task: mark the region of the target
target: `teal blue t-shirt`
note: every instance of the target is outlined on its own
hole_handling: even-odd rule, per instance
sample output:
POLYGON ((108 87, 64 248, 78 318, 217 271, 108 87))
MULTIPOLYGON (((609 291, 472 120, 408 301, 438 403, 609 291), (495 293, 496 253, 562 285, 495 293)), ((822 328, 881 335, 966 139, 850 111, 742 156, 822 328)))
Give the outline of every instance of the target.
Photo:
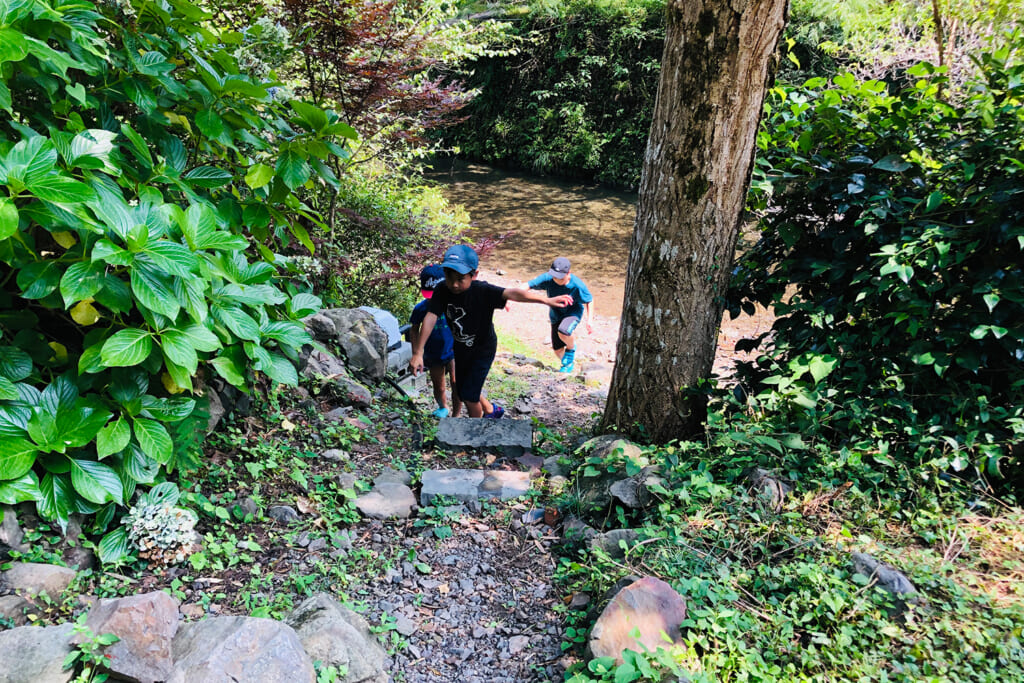
POLYGON ((569 281, 564 285, 558 284, 547 272, 527 282, 529 289, 543 290, 550 297, 568 294, 573 297, 573 305, 563 308, 550 307, 549 316, 552 324, 556 324, 568 317, 576 317, 582 320, 585 304, 593 302, 593 297, 584 282, 574 274, 570 274, 569 281))

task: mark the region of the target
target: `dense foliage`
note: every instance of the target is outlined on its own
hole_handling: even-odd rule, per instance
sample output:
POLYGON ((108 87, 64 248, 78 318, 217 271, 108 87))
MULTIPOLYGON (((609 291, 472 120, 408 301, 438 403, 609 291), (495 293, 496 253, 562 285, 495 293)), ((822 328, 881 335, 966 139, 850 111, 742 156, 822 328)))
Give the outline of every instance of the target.
POLYGON ((660 64, 664 32, 661 0, 606 2, 578 0, 564 4, 540 6, 516 21, 513 28, 525 44, 513 55, 476 60, 468 83, 482 92, 465 110, 469 121, 446 134, 445 141, 458 147, 461 153, 490 162, 517 165, 538 172, 589 178, 614 186, 634 188, 639 184, 640 165, 650 124, 660 64))
MULTIPOLYGON (((300 192, 319 183, 339 184, 326 162, 349 155, 344 145, 356 135, 332 112, 298 100, 276 100, 272 81, 261 81, 240 70, 235 53, 245 37, 202 28, 209 15, 184 0, 99 6, 84 1, 0 0, 0 297, 0 502, 34 501, 43 517, 65 524, 72 513, 95 514, 95 529, 102 530, 139 484, 153 484, 195 440, 198 392, 213 373, 244 390, 255 372, 286 384, 297 381, 292 358, 308 337, 294 318, 317 309, 320 301, 278 279, 275 252, 285 247, 312 250, 307 228, 320 220, 302 201, 300 192)), ((125 541, 122 529, 102 548, 107 556, 117 556, 125 541)))
MULTIPOLYGON (((758 450, 770 450, 767 441, 754 445, 735 431, 737 419, 718 416, 710 423, 707 442, 660 445, 636 453, 617 448, 604 456, 584 455, 585 468, 634 474, 653 464, 666 467, 655 491, 656 502, 641 513, 615 505, 590 517, 591 523, 636 530, 636 541, 624 542, 618 555, 583 546, 569 551, 556 572, 567 592, 600 595, 629 574, 659 576, 688 600, 682 647, 647 653, 626 652, 623 664, 602 657, 579 664, 567 679, 573 682, 690 680, 695 682, 738 681, 933 681, 937 683, 1020 680, 1024 675, 1022 588, 1019 581, 1021 544, 1024 540, 1020 511, 1005 511, 985 500, 971 512, 947 508, 933 492, 909 507, 894 497, 878 496, 854 483, 833 484, 833 470, 792 450, 772 462, 795 490, 785 497, 777 487, 751 485, 750 468, 765 464, 758 450), (866 553, 902 571, 919 594, 902 599, 885 590, 875 578, 856 573, 853 561, 852 552, 866 553)), ((569 610, 567 640, 585 642, 593 614, 569 610)))
POLYGON ((749 395, 746 408, 836 453, 852 468, 864 457, 879 485, 892 487, 905 467, 923 477, 950 469, 974 475, 995 474, 1018 458, 1024 431, 1024 142, 1022 37, 1016 33, 1008 46, 977 58, 985 80, 974 84, 960 104, 940 100, 942 77, 924 63, 911 72, 921 80, 897 96, 889 96, 883 83, 858 81, 849 75, 774 92, 769 120, 763 132, 755 187, 764 191, 760 243, 745 257, 733 288, 745 307, 773 305, 779 317, 771 333, 763 336, 765 354, 741 371, 749 395))

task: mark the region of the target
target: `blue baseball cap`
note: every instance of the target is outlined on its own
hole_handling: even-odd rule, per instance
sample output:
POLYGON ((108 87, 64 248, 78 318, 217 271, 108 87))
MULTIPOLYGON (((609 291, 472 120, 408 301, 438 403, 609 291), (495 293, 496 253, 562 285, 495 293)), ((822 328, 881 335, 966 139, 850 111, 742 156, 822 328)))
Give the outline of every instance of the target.
POLYGON ((445 278, 443 269, 438 265, 431 265, 422 269, 420 274, 421 292, 425 298, 429 298, 435 288, 443 282, 445 278))
POLYGON ((451 247, 445 252, 443 260, 441 264, 442 268, 453 270, 461 274, 466 274, 471 272, 477 270, 479 261, 476 253, 472 248, 467 245, 456 245, 451 247))

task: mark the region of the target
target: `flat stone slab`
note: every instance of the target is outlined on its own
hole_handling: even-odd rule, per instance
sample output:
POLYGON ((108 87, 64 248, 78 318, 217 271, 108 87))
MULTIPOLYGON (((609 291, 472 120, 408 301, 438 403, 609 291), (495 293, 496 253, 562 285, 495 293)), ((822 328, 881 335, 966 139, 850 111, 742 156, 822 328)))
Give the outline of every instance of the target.
POLYGON ((530 420, 473 418, 445 418, 440 421, 436 438, 442 446, 450 449, 467 448, 496 451, 511 457, 517 457, 532 449, 533 426, 530 420))
POLYGON ((421 479, 420 503, 424 506, 430 505, 432 500, 438 496, 450 497, 464 503, 485 499, 497 498, 504 500, 525 495, 530 489, 530 478, 528 472, 495 471, 455 469, 453 470, 428 470, 423 472, 421 479))

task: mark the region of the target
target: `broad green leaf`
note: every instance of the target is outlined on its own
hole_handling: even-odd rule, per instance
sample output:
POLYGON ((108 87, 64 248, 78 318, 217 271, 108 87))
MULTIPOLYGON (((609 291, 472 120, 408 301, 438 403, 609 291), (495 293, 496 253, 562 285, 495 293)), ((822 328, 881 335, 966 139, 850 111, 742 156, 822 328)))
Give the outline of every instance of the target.
POLYGON ((143 398, 144 416, 159 420, 161 422, 174 422, 179 421, 191 415, 194 410, 196 403, 194 399, 182 397, 172 398, 158 398, 148 395, 143 398))
POLYGON ((156 240, 148 244, 142 251, 161 269, 169 273, 183 277, 191 277, 198 268, 199 263, 196 257, 190 249, 184 245, 167 240, 156 240))
POLYGON ((102 162, 101 168, 107 165, 110 153, 114 147, 113 143, 117 137, 117 133, 101 129, 90 129, 76 135, 71 144, 72 161, 77 162, 86 157, 94 158, 102 162))
POLYGON ((21 32, 13 28, 2 28, 0 31, 0 64, 7 62, 17 62, 23 60, 28 54, 28 44, 21 32))
POLYGON ((290 360, 283 356, 275 353, 267 352, 269 358, 269 362, 265 362, 261 370, 269 376, 273 381, 289 386, 298 386, 298 377, 296 369, 290 360))
POLYGON ((224 123, 220 116, 212 109, 204 109, 197 113, 196 118, 196 123, 201 132, 208 138, 217 139, 224 133, 224 123))
POLYGON ((248 186, 253 189, 257 189, 266 186, 272 179, 274 175, 274 170, 270 167, 266 165, 258 163, 249 168, 245 176, 245 181, 248 186))
POLYGON ((57 521, 62 530, 66 530, 69 516, 76 504, 76 497, 66 475, 56 474, 48 472, 41 481, 39 486, 41 495, 37 502, 37 508, 42 516, 47 519, 57 521))
POLYGON ((172 320, 177 316, 180 306, 174 292, 173 286, 169 277, 151 268, 136 265, 131 271, 131 287, 137 299, 137 303, 172 320))
POLYGON ((66 309, 73 303, 92 297, 99 292, 103 285, 104 268, 103 264, 83 261, 77 261, 69 266, 60 280, 60 290, 66 309))
POLYGON ((273 339, 285 346, 298 349, 304 345, 311 343, 311 339, 301 324, 291 322, 273 321, 267 323, 261 327, 261 332, 265 338, 273 339))
POLYGON ((898 154, 891 154, 884 157, 874 164, 873 168, 884 171, 900 173, 909 169, 912 165, 903 160, 902 156, 898 154))
POLYGON ((60 204, 75 204, 88 201, 94 197, 94 192, 92 188, 84 183, 59 175, 50 175, 34 179, 26 184, 29 191, 40 199, 60 204))
POLYGON ((202 248, 201 243, 203 239, 217 231, 216 213, 208 204, 191 204, 184 214, 184 220, 179 224, 189 245, 193 250, 202 248))
POLYGON ((944 199, 943 193, 940 191, 934 191, 928 195, 926 203, 926 211, 931 212, 935 210, 943 203, 944 199))
POLYGON ((233 178, 232 174, 227 171, 210 166, 203 166, 194 169, 182 176, 184 180, 188 180, 194 186, 205 188, 215 188, 223 186, 231 182, 233 178))
POLYGON ((165 373, 161 375, 161 381, 163 385, 168 392, 173 394, 193 390, 192 374, 185 368, 175 363, 164 354, 164 359, 165 373))
POLYGON ((23 437, 27 432, 28 424, 32 414, 31 409, 24 406, 15 406, 0 406, 0 437, 5 436, 14 436, 23 437))
POLYGON ((95 461, 75 459, 71 459, 71 476, 72 484, 77 493, 88 501, 98 504, 109 502, 114 502, 124 505, 123 485, 117 473, 108 465, 95 461))
POLYGON ((242 285, 230 283, 217 289, 214 294, 217 299, 225 303, 231 299, 233 303, 249 305, 255 307, 259 307, 267 305, 278 305, 284 303, 287 299, 283 293, 276 288, 269 285, 242 285))
POLYGON ((182 331, 188 338, 190 343, 197 351, 210 352, 216 351, 220 349, 222 345, 220 341, 215 334, 203 325, 194 324, 187 327, 182 331))
POLYGON ((37 445, 23 438, 7 436, 0 439, 0 480, 12 480, 21 478, 30 470, 39 452, 37 445))
POLYGON ((189 336, 183 331, 171 329, 162 333, 159 338, 161 346, 168 359, 188 370, 191 374, 195 373, 198 363, 198 356, 189 336))
POLYGON ((56 421, 58 432, 66 447, 75 448, 84 446, 92 441, 107 422, 111 415, 109 411, 82 406, 58 411, 56 421))
POLYGON ((101 356, 102 352, 102 343, 96 343, 84 350, 79 359, 78 368, 80 374, 94 374, 106 369, 106 365, 103 364, 101 356))
POLYGON ((0 376, 0 400, 11 401, 17 400, 19 396, 17 389, 14 383, 6 378, 7 377, 0 376))
POLYGON ((114 421, 109 423, 102 428, 97 435, 96 442, 97 457, 101 459, 125 449, 131 438, 131 428, 129 422, 121 415, 114 421))
POLYGON ((245 380, 242 369, 234 360, 226 356, 219 356, 210 362, 220 376, 234 386, 240 388, 245 387, 245 380))
POLYGON ((811 359, 809 363, 809 370, 815 382, 819 382, 830 374, 839 361, 836 357, 825 355, 827 356, 816 356, 811 359))
POLYGON ((57 412, 61 410, 69 410, 75 408, 79 397, 79 391, 75 382, 66 375, 56 377, 43 389, 39 406, 56 416, 57 412))
POLYGON ((304 245, 311 255, 315 253, 315 246, 310 238, 306 229, 297 221, 292 221, 288 223, 289 231, 304 245))
MULTIPOLYGON (((358 139, 358 132, 350 125, 344 122, 336 122, 327 127, 323 132, 324 134, 333 135, 339 135, 348 139, 354 140, 358 139)), ((338 154, 335 151, 334 153, 344 158, 348 158, 346 154, 338 154)))
POLYGON ((226 307, 215 306, 212 310, 215 317, 238 337, 241 339, 258 342, 260 338, 260 333, 259 326, 254 319, 239 308, 235 307, 225 308, 226 307))
POLYGON ((118 332, 104 343, 101 354, 102 361, 108 367, 120 367, 137 365, 147 358, 152 350, 152 339, 150 333, 140 329, 130 328, 118 332))
POLYGON ((97 302, 116 313, 127 313, 133 306, 134 302, 129 285, 114 273, 108 273, 104 276, 103 287, 94 297, 97 302))
POLYGON ((165 427, 155 420, 143 418, 135 418, 133 424, 134 432, 142 451, 159 463, 165 465, 169 463, 173 454, 173 443, 165 427))
POLYGON ((100 239, 94 246, 91 255, 92 261, 102 261, 110 265, 123 266, 130 265, 133 261, 135 257, 132 253, 116 245, 108 239, 100 239))
POLYGON ((328 124, 327 114, 318 106, 292 99, 289 104, 299 117, 300 121, 313 131, 318 132, 322 131, 328 124))
POLYGON ((0 504, 13 505, 21 502, 30 501, 34 501, 41 496, 38 479, 34 472, 30 471, 17 480, 0 482, 0 504))
POLYGON ((19 221, 19 212, 14 202, 5 197, 0 197, 0 241, 6 239, 17 232, 19 221))
POLYGON ((140 483, 147 484, 153 481, 160 470, 160 465, 152 458, 143 452, 137 444, 131 443, 128 447, 123 462, 123 467, 126 474, 134 481, 140 483))
POLYGON ((225 230, 218 230, 201 238, 198 244, 199 248, 221 251, 236 251, 244 249, 248 246, 248 242, 244 237, 233 234, 225 230))
POLYGON ((144 139, 127 123, 121 123, 121 130, 130 143, 129 149, 136 158, 141 163, 147 168, 151 168, 153 164, 149 148, 144 139))
POLYGON ((59 285, 61 277, 61 272, 57 261, 46 260, 28 264, 19 271, 16 280, 18 284, 22 289, 22 297, 28 299, 41 299, 55 290, 59 285))
POLYGON ((122 526, 115 529, 106 534, 101 540, 97 546, 98 556, 101 564, 106 565, 119 566, 129 559, 128 540, 126 528, 122 526))
POLYGON ((1000 296, 993 292, 991 292, 984 295, 983 299, 989 311, 992 312, 1000 300, 1000 296))
POLYGON ((308 165, 301 155, 292 148, 288 147, 282 153, 275 166, 275 171, 289 189, 293 190, 303 185, 309 178, 310 174, 310 170, 308 165))
POLYGON ((192 320, 202 324, 207 318, 208 312, 205 293, 210 281, 203 279, 192 278, 187 279, 175 278, 174 283, 175 294, 179 301, 183 301, 185 309, 192 320))
POLYGON ((5 377, 12 382, 16 382, 26 378, 32 373, 33 365, 31 357, 20 348, 9 346, 0 346, 0 375, 5 377))
POLYGON ((317 297, 311 294, 305 293, 299 293, 294 296, 291 301, 289 307, 292 315, 298 318, 307 316, 317 312, 323 307, 322 301, 317 297))

